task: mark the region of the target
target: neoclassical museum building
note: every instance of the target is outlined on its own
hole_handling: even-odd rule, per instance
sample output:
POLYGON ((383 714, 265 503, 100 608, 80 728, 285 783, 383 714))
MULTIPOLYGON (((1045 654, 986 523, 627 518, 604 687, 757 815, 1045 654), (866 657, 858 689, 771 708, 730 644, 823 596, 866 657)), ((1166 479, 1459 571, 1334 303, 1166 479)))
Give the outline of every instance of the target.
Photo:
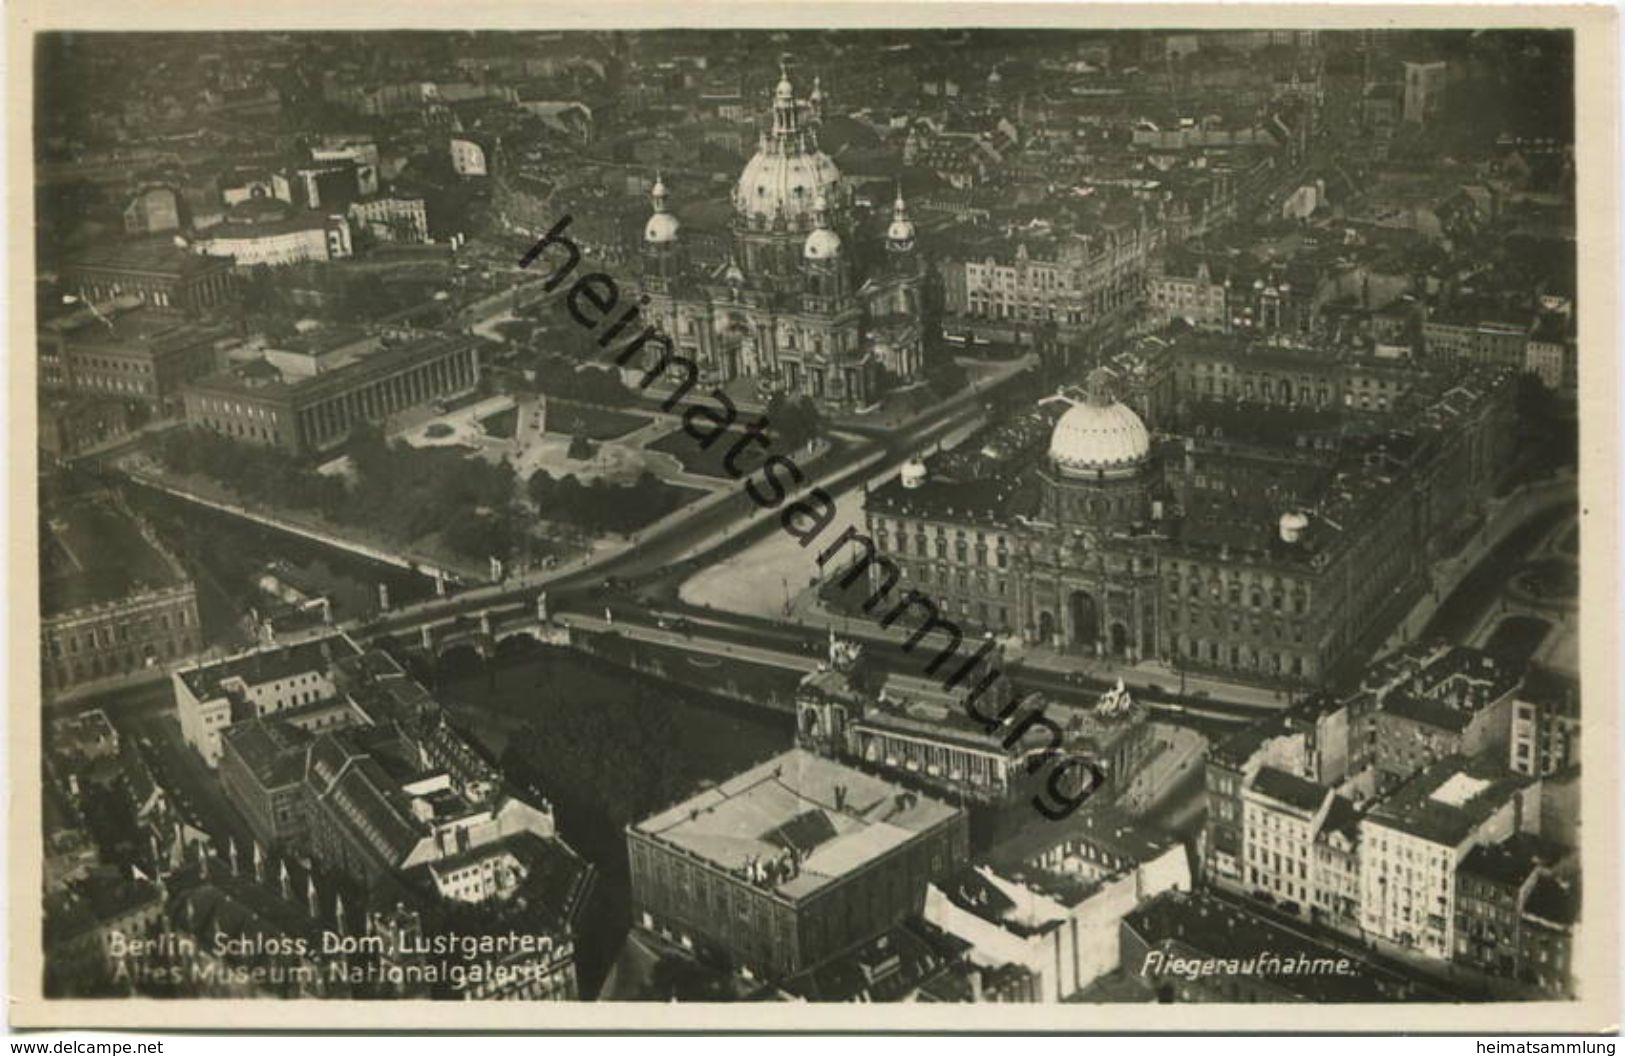
MULTIPOLYGON (((1428 560, 1488 498, 1507 463, 1509 379, 1488 373, 1441 383, 1438 402, 1406 419, 1359 431, 1327 413, 1332 429, 1308 429, 1304 410, 1187 400, 1179 433, 1155 432, 1114 391, 1120 381, 1107 367, 1097 367, 1081 392, 1048 400, 1069 404, 1042 436, 1047 417, 1032 415, 1034 442, 1026 447, 984 437, 912 462, 866 495, 866 521, 877 551, 901 573, 892 594, 918 591, 967 632, 984 630, 1033 644, 1133 663, 1152 660, 1241 681, 1291 686, 1320 683, 1385 639, 1428 586, 1428 560)), ((885 588, 888 571, 878 559, 868 567, 870 590, 885 588)))
POLYGON ((771 125, 734 187, 729 258, 709 268, 691 261, 663 179, 652 190, 653 210, 643 232, 641 290, 650 302, 641 313, 669 337, 679 353, 700 365, 702 382, 720 386, 741 378, 758 378, 758 391, 806 395, 829 407, 855 408, 872 404, 892 385, 918 378, 923 368, 921 301, 924 266, 916 245, 915 230, 900 191, 893 204, 881 262, 860 275, 850 252, 854 220, 853 196, 833 160, 817 144, 821 99, 798 100, 787 73, 773 92, 771 125))

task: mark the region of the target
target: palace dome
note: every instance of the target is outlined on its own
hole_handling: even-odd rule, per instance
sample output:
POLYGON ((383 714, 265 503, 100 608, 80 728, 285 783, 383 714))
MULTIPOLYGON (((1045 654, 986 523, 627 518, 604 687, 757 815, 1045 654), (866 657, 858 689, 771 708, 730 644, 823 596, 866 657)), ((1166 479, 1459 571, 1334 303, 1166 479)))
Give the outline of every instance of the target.
POLYGON ((1079 476, 1126 476, 1140 467, 1150 456, 1150 436, 1142 420, 1131 408, 1115 399, 1110 392, 1110 372, 1097 368, 1089 377, 1087 396, 1064 413, 1053 430, 1048 454, 1063 474, 1079 476))

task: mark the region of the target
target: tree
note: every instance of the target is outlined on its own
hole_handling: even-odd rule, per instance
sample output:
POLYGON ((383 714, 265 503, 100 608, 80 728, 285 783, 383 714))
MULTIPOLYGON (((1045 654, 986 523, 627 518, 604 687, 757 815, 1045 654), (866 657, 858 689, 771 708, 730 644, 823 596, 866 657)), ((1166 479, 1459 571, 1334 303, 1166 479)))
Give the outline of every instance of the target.
POLYGON ((822 416, 815 403, 806 395, 790 395, 780 392, 773 395, 764 412, 768 431, 776 448, 782 451, 794 451, 800 449, 823 433, 824 427, 822 416))
POLYGON ((256 314, 270 313, 282 307, 280 294, 270 267, 264 264, 258 264, 251 270, 248 280, 244 285, 242 304, 246 312, 256 314))

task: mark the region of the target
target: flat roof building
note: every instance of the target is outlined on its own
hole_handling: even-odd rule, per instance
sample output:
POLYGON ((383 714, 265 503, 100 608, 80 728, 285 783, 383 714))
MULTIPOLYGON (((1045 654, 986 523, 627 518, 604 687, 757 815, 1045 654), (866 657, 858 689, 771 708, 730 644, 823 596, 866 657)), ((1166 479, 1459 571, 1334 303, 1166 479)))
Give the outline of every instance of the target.
POLYGON ((922 910, 927 883, 944 877, 964 862, 969 851, 966 814, 954 807, 800 749, 793 749, 628 828, 635 922, 703 955, 759 976, 784 980, 922 910))
POLYGON ((75 392, 146 404, 160 415, 179 409, 178 393, 182 386, 217 369, 220 349, 231 337, 228 327, 189 321, 175 314, 138 308, 103 306, 45 323, 39 333, 38 350, 41 387, 49 390, 75 392))
POLYGON ((229 262, 199 255, 178 246, 168 236, 130 240, 97 247, 71 257, 60 270, 63 286, 82 298, 100 303, 119 297, 132 297, 151 307, 196 313, 233 299, 238 291, 229 262))
POLYGON ((347 361, 330 369, 291 370, 270 358, 254 360, 187 385, 184 394, 187 422, 242 442, 275 447, 298 454, 322 450, 345 441, 358 423, 377 423, 405 409, 474 389, 480 378, 479 339, 458 336, 434 335, 367 351, 360 342, 341 350, 347 361))

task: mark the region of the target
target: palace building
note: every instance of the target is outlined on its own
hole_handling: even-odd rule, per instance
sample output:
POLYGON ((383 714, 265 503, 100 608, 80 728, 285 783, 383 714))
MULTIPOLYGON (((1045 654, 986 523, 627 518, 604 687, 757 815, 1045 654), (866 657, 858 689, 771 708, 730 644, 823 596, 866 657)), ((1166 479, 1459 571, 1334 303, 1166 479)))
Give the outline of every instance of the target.
POLYGON ((853 408, 873 404, 890 385, 918 379, 924 366, 920 292, 926 271, 916 245, 916 231, 899 190, 885 235, 883 262, 863 270, 853 260, 854 198, 833 160, 817 147, 821 100, 797 100, 787 73, 779 80, 772 102, 772 122, 734 188, 728 259, 712 268, 691 261, 663 179, 652 189, 653 211, 643 233, 641 291, 649 300, 642 314, 668 337, 677 353, 697 363, 703 381, 716 385, 755 377, 759 390, 804 395, 829 406, 853 408))
POLYGON ((1071 404, 1051 427, 1047 451, 976 441, 914 461, 867 495, 866 520, 875 551, 866 570, 875 593, 916 591, 957 624, 1077 652, 1136 663, 1152 660, 1241 681, 1287 686, 1322 683, 1375 647, 1425 588, 1425 561, 1447 546, 1493 492, 1510 438, 1510 378, 1482 371, 1429 379, 1429 401, 1406 428, 1337 407, 1326 411, 1234 401, 1183 400, 1178 434, 1152 434, 1138 412, 1117 399, 1115 373, 1102 366, 1091 373, 1084 394, 1046 400, 1071 404))

